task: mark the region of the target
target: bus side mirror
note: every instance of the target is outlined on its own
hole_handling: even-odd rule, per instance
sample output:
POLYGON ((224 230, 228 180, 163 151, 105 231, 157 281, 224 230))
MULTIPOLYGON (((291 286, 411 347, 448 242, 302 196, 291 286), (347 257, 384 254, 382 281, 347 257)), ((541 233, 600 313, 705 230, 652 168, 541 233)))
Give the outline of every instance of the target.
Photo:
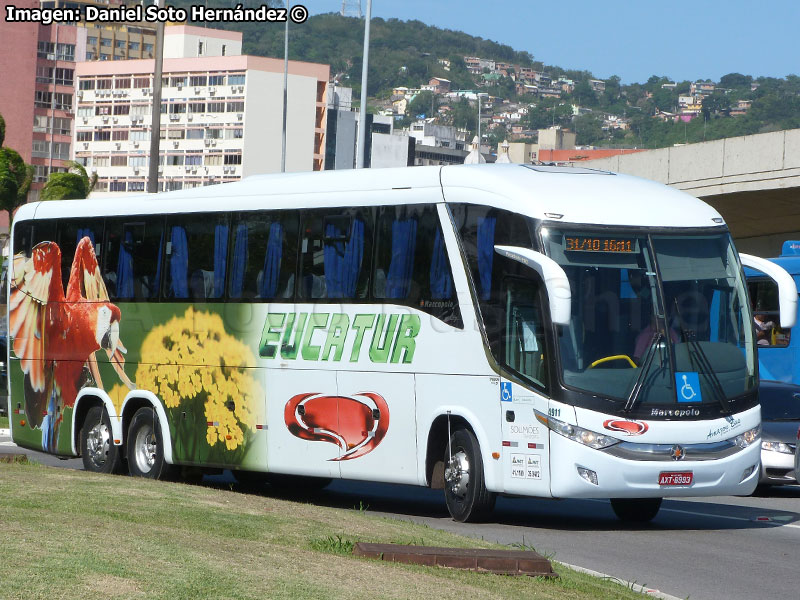
POLYGON ((796 284, 790 274, 784 269, 775 263, 759 257, 739 253, 740 259, 743 266, 749 267, 764 273, 774 280, 778 284, 780 319, 780 326, 785 329, 793 327, 796 323, 798 295, 796 284))
POLYGON ((560 325, 569 325, 571 316, 571 293, 570 284, 566 274, 560 265, 550 258, 541 253, 521 247, 503 246, 494 246, 495 251, 502 256, 518 262, 536 271, 541 277, 544 282, 547 293, 552 323, 560 325))

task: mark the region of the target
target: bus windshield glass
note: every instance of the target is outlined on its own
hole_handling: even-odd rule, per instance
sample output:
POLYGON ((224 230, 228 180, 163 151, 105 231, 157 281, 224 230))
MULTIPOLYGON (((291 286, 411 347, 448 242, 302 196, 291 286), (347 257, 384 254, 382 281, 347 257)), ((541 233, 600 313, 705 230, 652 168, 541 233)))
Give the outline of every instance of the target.
POLYGON ((703 235, 657 235, 542 229, 546 253, 560 264, 569 278, 572 291, 571 323, 557 332, 563 383, 568 387, 606 398, 628 411, 638 405, 717 404, 727 413, 727 401, 752 390, 755 384, 755 368, 752 317, 736 252, 727 233, 703 235))

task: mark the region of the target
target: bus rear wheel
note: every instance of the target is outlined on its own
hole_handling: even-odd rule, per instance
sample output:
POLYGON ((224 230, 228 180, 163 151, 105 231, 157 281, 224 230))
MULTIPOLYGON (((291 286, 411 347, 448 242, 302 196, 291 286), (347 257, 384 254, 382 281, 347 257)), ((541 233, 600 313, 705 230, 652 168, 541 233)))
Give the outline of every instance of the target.
POLYGON ((100 406, 92 406, 87 413, 80 434, 80 447, 83 464, 86 471, 102 473, 117 473, 121 471, 122 463, 122 455, 120 446, 114 445, 110 419, 104 407, 100 406))
POLYGON ((139 409, 134 415, 128 430, 127 447, 127 456, 131 475, 141 477, 155 479, 165 479, 172 473, 171 465, 167 464, 164 457, 163 445, 159 422, 154 409, 147 407, 139 409))
POLYGON ((612 508, 619 519, 623 521, 640 523, 649 522, 656 516, 662 503, 662 498, 613 498, 610 500, 612 508))
POLYGON ((445 449, 444 494, 448 510, 454 520, 462 522, 483 520, 493 509, 496 497, 494 493, 488 491, 485 485, 485 479, 479 444, 474 434, 466 429, 459 429, 451 435, 449 447, 445 449))

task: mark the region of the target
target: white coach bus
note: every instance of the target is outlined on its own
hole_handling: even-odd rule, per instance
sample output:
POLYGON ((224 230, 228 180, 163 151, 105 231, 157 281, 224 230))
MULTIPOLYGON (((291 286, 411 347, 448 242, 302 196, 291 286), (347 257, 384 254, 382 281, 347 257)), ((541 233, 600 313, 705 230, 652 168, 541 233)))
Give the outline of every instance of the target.
POLYGON ((177 469, 231 469, 239 478, 271 477, 295 484, 342 478, 442 487, 451 515, 461 521, 486 517, 498 494, 568 498, 609 498, 619 518, 645 521, 656 515, 662 498, 751 493, 759 477, 760 421, 753 321, 741 264, 773 274, 781 287, 781 324, 791 327, 797 296, 792 279, 769 262, 737 254, 721 215, 693 197, 645 180, 592 170, 518 165, 482 165, 332 172, 251 177, 241 182, 129 199, 49 202, 25 205, 17 214, 12 232, 13 266, 9 286, 10 415, 13 439, 19 445, 64 456, 81 456, 87 470, 160 478, 177 469))

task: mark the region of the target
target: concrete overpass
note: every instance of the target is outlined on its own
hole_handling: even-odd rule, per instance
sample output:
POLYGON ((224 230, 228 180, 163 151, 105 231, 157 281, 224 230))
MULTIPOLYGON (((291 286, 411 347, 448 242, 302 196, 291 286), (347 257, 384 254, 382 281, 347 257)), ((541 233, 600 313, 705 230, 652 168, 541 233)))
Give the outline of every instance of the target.
POLYGON ((778 256, 784 239, 800 239, 800 128, 647 151, 582 162, 580 165, 634 175, 657 181, 687 192, 709 203, 721 213, 730 228, 740 250, 763 256, 778 256))

